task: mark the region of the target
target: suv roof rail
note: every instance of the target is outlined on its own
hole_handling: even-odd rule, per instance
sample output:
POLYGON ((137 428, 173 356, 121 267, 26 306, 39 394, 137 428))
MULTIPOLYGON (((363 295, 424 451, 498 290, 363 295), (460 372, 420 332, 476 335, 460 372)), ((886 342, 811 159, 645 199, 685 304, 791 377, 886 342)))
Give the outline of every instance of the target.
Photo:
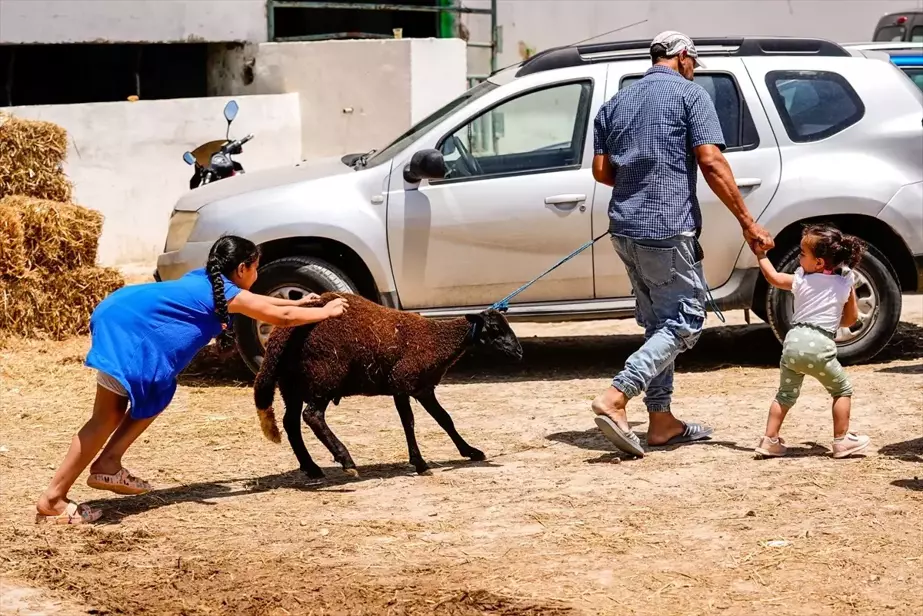
MULTIPOLYGON (((852 56, 842 45, 824 39, 775 37, 712 37, 692 39, 700 56, 747 56, 802 55, 837 57, 852 56)), ((518 77, 545 71, 622 59, 633 59, 649 57, 650 40, 633 40, 551 48, 537 54, 524 62, 516 73, 518 77)))

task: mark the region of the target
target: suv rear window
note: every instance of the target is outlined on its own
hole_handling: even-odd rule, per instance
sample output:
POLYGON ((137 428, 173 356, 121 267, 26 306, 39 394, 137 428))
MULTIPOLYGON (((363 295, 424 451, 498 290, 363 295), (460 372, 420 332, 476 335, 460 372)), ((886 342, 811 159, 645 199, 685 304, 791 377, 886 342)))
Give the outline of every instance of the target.
MULTIPOLYGON (((732 76, 727 74, 695 72, 695 82, 704 88, 714 103, 725 140, 727 151, 752 149, 759 145, 759 136, 746 102, 742 98, 736 82, 732 76)), ((622 79, 619 89, 624 89, 641 79, 641 76, 627 76, 622 79)))
POLYGON ((824 139, 840 132, 858 122, 864 116, 864 105, 852 87, 841 75, 831 72, 803 71, 774 71, 767 74, 766 83, 789 137, 796 142, 810 142, 824 139))
POLYGON ((879 29, 873 38, 877 42, 891 42, 902 41, 906 31, 904 26, 887 26, 879 29))

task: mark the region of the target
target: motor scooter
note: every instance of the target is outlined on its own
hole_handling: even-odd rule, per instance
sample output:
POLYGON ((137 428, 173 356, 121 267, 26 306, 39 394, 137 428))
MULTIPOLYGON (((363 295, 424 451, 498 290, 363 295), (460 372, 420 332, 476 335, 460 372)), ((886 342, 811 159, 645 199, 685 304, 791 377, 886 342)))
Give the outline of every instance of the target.
POLYGON ((254 134, 249 134, 242 139, 231 141, 229 136, 231 124, 239 111, 239 107, 235 100, 230 100, 224 108, 224 114, 227 124, 226 139, 211 141, 199 146, 192 151, 184 152, 183 159, 189 165, 194 167, 194 173, 189 183, 190 189, 194 189, 202 185, 237 175, 245 172, 243 166, 232 158, 232 156, 242 154, 243 150, 242 146, 253 138, 254 134))

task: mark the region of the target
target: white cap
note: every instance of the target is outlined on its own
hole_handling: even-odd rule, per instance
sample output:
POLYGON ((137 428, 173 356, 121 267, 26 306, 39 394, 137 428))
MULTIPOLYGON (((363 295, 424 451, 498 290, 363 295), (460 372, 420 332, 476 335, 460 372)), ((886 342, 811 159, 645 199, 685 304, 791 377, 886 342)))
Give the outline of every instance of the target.
POLYGON ((698 58, 698 53, 692 39, 686 35, 677 31, 664 31, 656 36, 651 43, 652 48, 656 45, 660 45, 664 47, 667 57, 674 57, 685 51, 689 57, 693 59, 695 68, 704 68, 704 66, 698 58))

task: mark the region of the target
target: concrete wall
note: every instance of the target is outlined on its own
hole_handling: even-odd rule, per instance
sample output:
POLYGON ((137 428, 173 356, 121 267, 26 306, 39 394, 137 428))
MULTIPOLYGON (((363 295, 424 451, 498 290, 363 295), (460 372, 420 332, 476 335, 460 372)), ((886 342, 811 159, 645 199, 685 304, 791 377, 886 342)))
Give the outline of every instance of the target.
MULTIPOLYGON (((692 36, 774 35, 823 37, 841 42, 868 41, 879 18, 887 13, 923 7, 923 0, 519 0, 498 0, 498 24, 502 29, 502 52, 499 56, 498 67, 520 61, 520 43, 537 51, 577 42, 643 20, 648 22, 596 39, 592 42, 651 38, 659 32, 668 29, 680 30, 692 36)), ((489 20, 487 16, 465 16, 460 19, 469 30, 471 41, 489 41, 489 20)), ((472 73, 486 71, 488 55, 484 50, 470 50, 469 67, 472 73)), ((475 8, 489 8, 489 0, 462 0, 463 5, 475 8)))
POLYGON ((77 43, 100 42, 146 42, 265 41, 267 37, 266 0, 0 0, 0 43, 77 43))
POLYGON ((209 68, 209 94, 216 95, 259 94, 299 92, 302 118, 302 156, 307 159, 381 148, 422 118, 465 91, 466 55, 464 42, 456 39, 403 39, 290 43, 267 43, 234 47, 214 45, 209 68))
MULTIPOLYGON (((50 106, 4 108, 18 117, 53 121, 69 132, 70 144, 65 171, 75 183, 77 202, 102 212, 106 218, 100 245, 99 260, 104 265, 120 265, 138 262, 150 263, 162 252, 170 213, 177 199, 187 191, 192 169, 181 160, 183 153, 203 143, 224 137, 226 125, 222 113, 226 98, 208 98, 50 106)), ((232 138, 254 132, 255 138, 244 147, 244 153, 236 158, 248 172, 275 166, 294 164, 300 160, 300 118, 297 93, 287 95, 236 97, 241 109, 232 127, 232 138)))

